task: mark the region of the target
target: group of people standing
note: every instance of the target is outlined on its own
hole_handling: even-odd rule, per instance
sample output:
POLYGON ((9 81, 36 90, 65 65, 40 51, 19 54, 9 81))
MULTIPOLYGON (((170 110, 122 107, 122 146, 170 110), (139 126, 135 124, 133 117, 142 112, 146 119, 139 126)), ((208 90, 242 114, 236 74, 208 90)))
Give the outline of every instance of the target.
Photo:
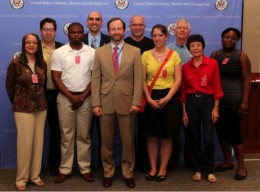
POLYGON ((168 31, 164 25, 158 24, 153 26, 150 38, 144 36, 145 22, 142 16, 136 15, 131 18, 129 26, 131 33, 125 40, 126 24, 121 18, 111 18, 107 24, 108 36, 100 32, 103 23, 101 13, 94 11, 88 15, 86 23, 89 30, 85 35, 83 25, 75 21, 68 26, 69 43, 64 45, 55 41, 57 24, 55 20, 47 17, 40 22, 40 30, 41 40, 35 33, 28 33, 23 37, 21 55, 12 61, 7 69, 6 88, 13 110, 17 131, 17 169, 16 186, 17 190, 26 190, 26 183, 31 182, 38 186, 43 186, 44 182, 40 179, 45 121, 47 114, 50 131, 49 157, 50 175, 56 176, 55 183, 62 183, 71 176, 74 158, 74 149, 76 144, 78 166, 83 179, 88 182, 94 181, 91 169, 91 132, 95 126, 98 132, 99 144, 98 150, 99 164, 104 170, 103 186, 109 188, 112 184, 115 173, 114 154, 115 130, 118 124, 122 145, 122 173, 127 187, 131 188, 135 187, 134 170, 135 166, 145 173, 145 180, 161 182, 167 179, 167 171, 175 169, 178 165, 180 156, 180 132, 183 124, 185 135, 185 148, 184 155, 185 165, 195 173, 191 179, 199 182, 204 174, 208 181, 214 184, 217 180, 214 171, 224 171, 234 168, 231 153, 231 146, 234 150, 238 161, 235 179, 240 180, 245 179, 247 175, 243 159, 243 141, 240 131, 241 118, 247 113, 250 89, 250 60, 244 52, 235 48, 240 38, 240 32, 234 28, 225 29, 221 35, 223 48, 212 53, 210 58, 204 55, 205 41, 200 34, 190 35, 190 23, 185 19, 179 19, 176 23, 175 35, 176 41, 167 46, 168 31), (215 125, 225 160, 220 166, 214 167, 214 131, 215 125), (143 93, 148 101, 144 113, 139 113, 143 93), (137 119, 138 130, 135 134, 135 123, 137 119))

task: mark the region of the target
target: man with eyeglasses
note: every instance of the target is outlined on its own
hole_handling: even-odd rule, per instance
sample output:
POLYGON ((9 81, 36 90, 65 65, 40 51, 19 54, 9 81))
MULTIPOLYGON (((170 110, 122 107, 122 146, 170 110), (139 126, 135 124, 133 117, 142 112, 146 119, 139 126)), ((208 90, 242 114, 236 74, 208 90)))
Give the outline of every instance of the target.
MULTIPOLYGON (((183 18, 181 18, 176 21, 175 36, 175 42, 172 43, 167 46, 169 48, 176 51, 179 55, 181 57, 181 61, 182 65, 189 61, 192 57, 186 45, 188 37, 189 37, 190 33, 190 24, 187 19, 183 18)), ((171 158, 169 162, 168 169, 169 171, 174 170, 178 166, 180 155, 180 141, 181 123, 182 117, 179 117, 180 122, 180 126, 175 128, 175 134, 173 134, 177 137, 173 140, 172 153, 171 158)), ((189 129, 185 128, 183 128, 185 136, 184 153, 184 162, 186 166, 187 167, 192 170, 194 169, 195 163, 194 155, 193 155, 189 129)))
MULTIPOLYGON (((110 42, 111 40, 109 36, 104 34, 100 31, 103 24, 102 16, 99 12, 95 11, 89 13, 86 23, 87 26, 89 30, 84 36, 83 42, 87 45, 88 45, 95 49, 104 45, 110 42)), ((97 116, 93 116, 92 121, 91 132, 91 136, 95 127, 96 127, 98 139, 98 166, 102 167, 101 154, 101 142, 100 125, 99 120, 97 116)))
MULTIPOLYGON (((139 15, 135 15, 131 18, 130 22, 129 27, 131 33, 128 37, 124 39, 125 42, 129 44, 139 48, 141 50, 141 54, 145 51, 149 50, 154 48, 154 45, 153 40, 143 35, 146 27, 145 22, 143 17, 139 15)), ((137 116, 138 128, 137 138, 136 157, 136 165, 139 169, 142 172, 147 173, 149 170, 149 165, 147 149, 146 143, 146 138, 142 136, 141 132, 142 122, 142 118, 143 114, 138 112, 137 116)))
POLYGON ((129 27, 131 33, 128 37, 124 39, 125 42, 129 44, 139 48, 141 50, 141 54, 145 51, 149 50, 154 48, 154 44, 152 40, 153 39, 147 38, 149 37, 144 36, 146 25, 143 17, 139 15, 135 15, 131 18, 130 22, 129 27))
POLYGON ((59 173, 59 166, 61 157, 60 154, 60 132, 58 115, 56 99, 59 92, 54 85, 52 81, 51 74, 51 61, 54 50, 62 46, 63 43, 55 41, 56 32, 57 24, 55 20, 51 18, 46 18, 40 21, 40 31, 42 46, 42 50, 44 59, 47 65, 47 74, 46 93, 46 97, 48 105, 47 113, 48 123, 50 131, 49 148, 49 152, 48 161, 50 168, 50 174, 53 176, 57 176, 59 173))

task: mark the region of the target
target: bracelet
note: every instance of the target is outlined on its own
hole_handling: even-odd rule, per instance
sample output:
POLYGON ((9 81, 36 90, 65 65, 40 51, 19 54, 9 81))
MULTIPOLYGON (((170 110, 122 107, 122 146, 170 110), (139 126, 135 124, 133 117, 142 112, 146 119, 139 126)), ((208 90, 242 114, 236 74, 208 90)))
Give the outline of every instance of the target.
POLYGON ((214 106, 214 108, 219 108, 219 106, 214 106))

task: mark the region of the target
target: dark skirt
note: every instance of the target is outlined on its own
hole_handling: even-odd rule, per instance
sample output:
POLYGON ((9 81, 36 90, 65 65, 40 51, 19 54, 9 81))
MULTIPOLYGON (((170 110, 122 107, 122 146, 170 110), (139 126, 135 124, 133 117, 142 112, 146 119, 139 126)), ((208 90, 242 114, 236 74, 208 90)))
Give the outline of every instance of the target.
MULTIPOLYGON (((179 128, 181 126, 182 118, 182 112, 181 103, 179 100, 179 93, 177 92, 165 106, 161 109, 153 109, 148 103, 145 108, 144 117, 143 115, 142 135, 146 137, 150 137, 165 138, 170 139, 174 138, 175 129, 179 128)), ((166 96, 168 93, 170 89, 164 89, 162 90, 152 90, 152 95, 151 95, 153 99, 160 99, 166 96)))

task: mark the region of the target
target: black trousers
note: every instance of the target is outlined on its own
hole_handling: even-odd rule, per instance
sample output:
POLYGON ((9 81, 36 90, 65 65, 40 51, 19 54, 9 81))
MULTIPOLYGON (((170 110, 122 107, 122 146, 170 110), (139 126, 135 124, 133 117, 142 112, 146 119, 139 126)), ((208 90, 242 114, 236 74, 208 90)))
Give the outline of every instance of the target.
POLYGON ((61 156, 60 142, 61 138, 60 133, 59 120, 58 115, 57 104, 56 102, 59 91, 55 89, 56 90, 47 90, 46 93, 46 97, 48 105, 47 114, 47 118, 50 131, 49 150, 49 154, 48 158, 49 166, 52 168, 58 168, 60 164, 61 156))
POLYGON ((98 141, 97 140, 98 144, 98 156, 97 158, 98 162, 97 162, 99 167, 103 167, 102 163, 101 150, 102 141, 101 138, 100 123, 99 117, 94 115, 94 113, 92 119, 91 130, 90 135, 92 135, 95 128, 97 129, 97 133, 98 139, 97 137, 98 141))
POLYGON ((197 97, 195 94, 187 95, 186 104, 186 109, 188 117, 188 129, 190 129, 192 134, 191 138, 192 138, 193 149, 196 161, 195 171, 203 172, 206 174, 210 174, 214 172, 214 131, 215 127, 212 120, 212 111, 214 107, 214 99, 213 95, 202 95, 201 97, 197 97))
POLYGON ((136 165, 139 169, 140 171, 145 172, 149 172, 149 161, 147 147, 147 138, 142 135, 142 129, 143 113, 138 113, 136 117, 137 121, 138 129, 137 128, 136 145, 136 165))
POLYGON ((183 150, 184 156, 184 163, 186 167, 192 170, 196 169, 195 168, 195 158, 192 146, 192 142, 191 138, 192 134, 191 130, 187 128, 182 125, 179 129, 177 128, 175 129, 175 133, 176 137, 172 140, 172 152, 168 167, 168 168, 170 172, 174 165, 178 166, 177 165, 179 164, 180 160, 181 149, 180 134, 181 129, 183 129, 184 133, 184 152, 183 150))

